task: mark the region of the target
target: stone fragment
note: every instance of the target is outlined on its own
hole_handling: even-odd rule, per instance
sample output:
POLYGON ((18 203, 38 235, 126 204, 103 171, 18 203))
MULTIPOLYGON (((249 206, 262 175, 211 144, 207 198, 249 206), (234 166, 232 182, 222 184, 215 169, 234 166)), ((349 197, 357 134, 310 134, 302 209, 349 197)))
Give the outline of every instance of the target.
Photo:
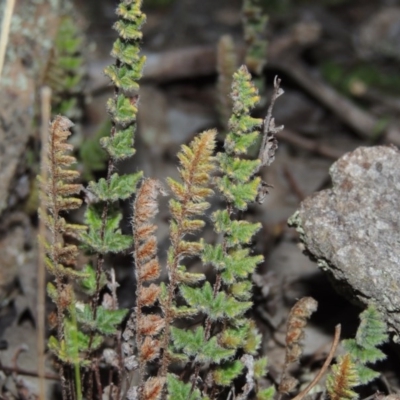
POLYGON ((346 154, 333 164, 330 170, 332 181, 332 188, 314 194, 303 201, 299 209, 289 220, 289 224, 296 228, 309 254, 316 258, 319 266, 330 274, 337 289, 352 301, 366 305, 373 303, 383 314, 391 330, 400 342, 400 325, 400 153, 397 148, 389 146, 378 146, 374 147, 362 147, 346 154))

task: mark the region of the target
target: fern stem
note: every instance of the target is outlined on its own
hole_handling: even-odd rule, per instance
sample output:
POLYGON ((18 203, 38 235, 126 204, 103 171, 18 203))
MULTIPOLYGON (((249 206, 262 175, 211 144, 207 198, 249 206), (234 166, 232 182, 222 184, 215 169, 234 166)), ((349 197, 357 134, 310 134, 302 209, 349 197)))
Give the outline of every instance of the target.
MULTIPOLYGON (((74 363, 75 387, 76 398, 77 400, 81 400, 83 399, 82 394, 82 386, 80 370, 79 361, 79 352, 77 348, 77 351, 75 355, 76 359, 75 359, 74 363)), ((75 329, 74 331, 73 329, 73 341, 78 344, 78 329, 76 317, 76 313, 74 303, 73 303, 70 314, 71 316, 72 324, 74 325, 75 329)))
POLYGON ((102 394, 103 392, 103 391, 100 374, 99 365, 99 361, 96 357, 94 369, 94 374, 98 393, 102 394))
MULTIPOLYGON (((178 225, 178 230, 176 243, 172 243, 174 250, 173 262, 172 265, 167 267, 169 272, 169 277, 168 296, 165 308, 165 314, 164 318, 165 322, 165 326, 163 340, 161 348, 163 349, 162 359, 160 372, 159 376, 163 378, 166 377, 168 366, 169 365, 168 352, 167 350, 170 339, 170 327, 173 321, 172 308, 173 301, 175 292, 177 286, 176 271, 178 267, 179 261, 179 256, 178 245, 180 241, 184 235, 183 230, 181 224, 178 225)), ((185 215, 185 204, 188 200, 187 196, 183 202, 182 211, 182 215, 185 215)))
MULTIPOLYGON (((142 361, 142 343, 143 339, 140 331, 138 328, 138 321, 141 321, 142 317, 142 307, 140 303, 140 292, 143 286, 143 280, 140 273, 137 273, 136 276, 137 283, 136 288, 136 297, 137 301, 136 310, 136 327, 135 338, 139 362, 139 374, 138 393, 141 394, 143 390, 145 371, 145 365, 142 361)), ((138 244, 140 239, 137 234, 136 230, 134 230, 134 245, 135 243, 134 256, 135 260, 139 260, 139 256, 138 252, 139 248, 138 244)))
MULTIPOLYGON (((96 290, 92 300, 93 320, 96 320, 97 313, 100 297, 100 285, 104 262, 104 255, 99 253, 96 260, 96 290)), ((106 201, 104 204, 101 217, 102 224, 100 230, 100 237, 102 242, 104 242, 105 232, 106 225, 109 207, 110 202, 106 201)), ((112 172, 114 168, 114 163, 111 157, 108 162, 107 177, 107 184, 109 187, 112 172)), ((88 349, 88 353, 90 353, 93 344, 94 336, 95 331, 91 331, 89 341, 88 349)), ((116 127, 112 126, 110 135, 113 136, 116 127)))
MULTIPOLYGON (((216 280, 213 287, 213 294, 214 300, 221 288, 222 282, 222 277, 220 272, 216 272, 216 280)), ((204 336, 207 341, 210 339, 212 326, 212 321, 210 317, 207 317, 205 324, 205 329, 204 336)), ((191 393, 194 391, 196 383, 198 379, 200 371, 200 366, 198 363, 195 368, 194 377, 192 382, 191 393)), ((226 254, 226 240, 224 237, 223 241, 222 246, 224 254, 226 254)), ((227 204, 227 210, 230 216, 232 210, 232 204, 227 204)))
MULTIPOLYGON (((139 378, 138 387, 139 399, 143 398, 142 397, 145 381, 146 366, 145 362, 142 361, 142 345, 143 339, 139 329, 136 329, 136 336, 135 334, 137 350, 139 362, 139 378)), ((137 307, 136 315, 137 321, 141 321, 142 315, 141 307, 137 307)), ((139 288, 139 282, 138 284, 138 288, 139 288)), ((141 288, 143 286, 141 285, 140 285, 141 288)))
MULTIPOLYGON (((104 258, 104 254, 98 254, 96 264, 96 292, 94 296, 93 303, 93 319, 96 319, 98 305, 100 297, 100 287, 101 275, 103 270, 104 258)), ((107 220, 110 203, 108 200, 104 204, 101 217, 102 223, 100 230, 100 237, 102 242, 104 242, 106 224, 107 220)), ((106 181, 109 188, 112 173, 115 167, 113 159, 109 158, 108 162, 107 175, 106 181)), ((110 136, 113 137, 115 133, 115 125, 113 121, 110 136)), ((118 89, 115 89, 115 96, 119 95, 118 94, 118 89)), ((91 343, 93 339, 93 335, 91 335, 91 343)))
MULTIPOLYGON (((39 222, 39 238, 43 238, 39 241, 38 279, 38 289, 37 312, 38 317, 37 324, 38 329, 37 340, 38 361, 39 395, 39 399, 45 399, 45 327, 46 323, 45 319, 46 275, 45 260, 46 252, 44 244, 44 239, 46 236, 46 227, 44 219, 40 217, 39 222)), ((41 141, 42 145, 41 154, 41 178, 43 182, 47 182, 48 178, 47 165, 46 161, 48 148, 49 124, 51 116, 51 89, 45 86, 41 91, 41 141)), ((42 215, 46 215, 46 208, 44 200, 40 205, 42 215)))
MULTIPOLYGON (((183 239, 185 232, 180 221, 184 220, 186 216, 186 205, 190 198, 189 190, 185 195, 185 197, 182 202, 182 217, 178 224, 177 233, 171 244, 174 250, 173 260, 172 265, 168 265, 167 267, 169 274, 168 296, 165 308, 165 318, 164 316, 165 324, 163 342, 161 347, 163 350, 161 367, 159 376, 165 379, 169 363, 167 347, 169 343, 171 334, 170 327, 173 321, 172 307, 174 296, 177 285, 176 271, 178 267, 180 254, 179 249, 179 242, 183 239)), ((192 184, 194 168, 192 168, 188 180, 188 188, 192 184)), ((195 160, 192 165, 196 164, 195 160)))
MULTIPOLYGON (((57 166, 54 159, 56 151, 55 134, 56 126, 57 122, 54 122, 51 128, 49 152, 51 180, 51 188, 49 196, 50 198, 50 212, 53 217, 53 223, 50 229, 51 234, 50 253, 49 255, 54 265, 58 266, 58 261, 55 250, 56 243, 58 242, 58 235, 59 213, 60 211, 57 205, 58 201, 57 196, 57 166)), ((57 313, 57 337, 60 344, 62 342, 64 334, 64 316, 63 309, 60 303, 60 298, 63 291, 63 287, 62 278, 56 267, 55 272, 55 277, 57 293, 58 298, 56 303, 57 313)), ((67 400, 67 385, 63 363, 60 359, 59 373, 60 373, 63 400, 67 400)))

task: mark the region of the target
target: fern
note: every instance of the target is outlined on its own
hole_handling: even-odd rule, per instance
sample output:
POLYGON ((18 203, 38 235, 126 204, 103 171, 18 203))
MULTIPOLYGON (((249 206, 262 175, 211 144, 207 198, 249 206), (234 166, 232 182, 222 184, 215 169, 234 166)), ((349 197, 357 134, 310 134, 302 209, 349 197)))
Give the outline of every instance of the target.
POLYGON ((243 22, 244 36, 246 44, 245 64, 255 76, 254 83, 264 98, 265 86, 265 79, 262 73, 267 62, 266 58, 267 54, 268 42, 265 37, 268 16, 263 11, 259 4, 259 0, 244 0, 242 9, 243 17, 243 22))
POLYGON ((357 331, 355 339, 350 339, 343 341, 344 348, 347 350, 356 366, 359 378, 360 384, 366 384, 380 375, 368 367, 367 364, 372 364, 377 362, 386 358, 386 355, 377 347, 388 341, 387 327, 381 316, 374 306, 370 305, 364 312, 360 314, 360 324, 357 331))
MULTIPOLYGON (((208 396, 208 388, 216 385, 222 387, 230 386, 233 380, 242 374, 243 366, 233 359, 239 349, 245 350, 251 358, 256 354, 261 338, 250 321, 243 316, 251 306, 248 277, 262 260, 262 256, 251 256, 249 249, 242 246, 249 243, 260 225, 232 219, 234 209, 245 210, 249 201, 254 201, 257 195, 260 179, 254 176, 260 165, 260 160, 243 160, 237 155, 246 153, 248 147, 258 136, 257 126, 261 126, 262 120, 250 118, 249 113, 258 99, 257 92, 250 82, 250 76, 244 66, 235 74, 232 95, 234 113, 230 120, 230 131, 225 142, 226 153, 216 154, 221 177, 216 178, 216 185, 226 201, 226 209, 212 214, 215 230, 223 236, 222 244, 210 245, 177 244, 171 248, 193 249, 185 253, 191 255, 200 254, 204 263, 213 265, 217 273, 215 285, 211 286, 209 282, 201 283, 205 278, 199 274, 197 278, 179 279, 179 291, 187 306, 176 308, 175 314, 182 317, 193 316, 200 312, 205 318, 204 326, 191 330, 172 328, 173 353, 169 356, 185 362, 191 362, 195 366, 194 375, 191 379, 191 393, 195 393, 201 366, 211 363, 212 368, 207 377, 207 386, 203 387, 202 396, 208 396), (249 135, 253 140, 242 140, 249 135), (247 289, 247 293, 241 293, 241 289, 247 289)), ((187 209, 183 203, 185 196, 184 186, 171 180, 171 187, 178 201, 171 201, 171 211, 175 220, 172 225, 172 235, 182 232, 178 226, 183 223, 182 211, 187 209)), ((204 224, 196 222, 193 226, 200 227, 204 224)), ((169 255, 170 262, 177 258, 169 255)), ((208 205, 204 203, 202 212, 208 205)), ((168 391, 173 389, 168 385, 168 391)), ((247 389, 252 390, 253 385, 247 389)))
POLYGON ((212 153, 215 145, 215 131, 211 130, 203 133, 192 141, 189 146, 183 146, 178 156, 181 165, 180 172, 181 182, 169 178, 168 183, 174 196, 170 203, 170 210, 172 217, 170 228, 171 245, 167 256, 169 280, 168 288, 164 288, 161 303, 165 321, 165 329, 162 347, 163 351, 160 375, 165 378, 171 358, 169 347, 171 335, 171 324, 179 316, 188 316, 198 313, 194 307, 178 307, 175 303, 175 291, 179 286, 182 296, 186 284, 197 284, 205 279, 203 274, 187 273, 185 266, 181 264, 184 258, 198 255, 202 250, 203 246, 201 242, 185 240, 186 236, 198 232, 204 225, 204 221, 198 219, 198 215, 203 215, 210 205, 206 200, 213 192, 207 187, 210 179, 210 174, 214 168, 212 153))
MULTIPOLYGON (((146 18, 144 14, 140 11, 141 1, 124 0, 120 3, 116 12, 119 18, 118 22, 114 26, 119 35, 113 47, 112 55, 116 60, 115 64, 106 68, 105 72, 114 84, 115 90, 113 97, 107 101, 107 110, 111 118, 111 128, 110 135, 101 138, 100 143, 109 158, 106 178, 102 178, 96 182, 90 182, 87 189, 92 199, 85 212, 85 221, 89 230, 81 235, 81 240, 88 251, 96 255, 94 268, 88 267, 93 280, 90 284, 91 288, 91 298, 89 304, 85 304, 83 313, 77 313, 79 320, 90 332, 90 337, 88 353, 94 352, 94 342, 97 334, 114 336, 116 341, 120 343, 121 339, 118 327, 128 310, 115 310, 117 302, 115 293, 111 309, 107 309, 100 305, 100 292, 106 281, 103 273, 105 256, 110 253, 120 253, 125 251, 133 245, 133 236, 123 234, 120 225, 122 218, 122 214, 116 207, 117 202, 130 198, 136 191, 136 187, 142 176, 142 172, 137 172, 132 174, 120 175, 116 170, 117 163, 134 155, 135 151, 133 146, 136 120, 138 95, 133 92, 139 88, 138 81, 141 77, 145 57, 139 54, 139 46, 142 35, 140 29, 146 18)), ((123 355, 119 354, 113 366, 117 368, 118 376, 118 382, 122 382, 123 364, 123 355)), ((94 362, 91 369, 98 368, 94 362)), ((88 397, 92 396, 90 387, 88 397)), ((108 281, 107 286, 113 286, 108 281)))
POLYGON ((350 400, 354 399, 358 397, 357 393, 352 390, 352 389, 360 384, 357 371, 355 364, 352 360, 351 355, 347 353, 347 354, 339 358, 337 364, 332 367, 332 373, 328 376, 326 385, 328 393, 331 399, 332 400, 350 400))
MULTIPOLYGON (((73 390, 77 398, 109 395, 117 399, 124 393, 128 399, 154 400, 166 397, 172 399, 201 399, 214 398, 225 391, 239 377, 245 378, 245 383, 237 398, 245 399, 254 391, 258 399, 271 399, 274 389, 259 390, 258 381, 266 374, 267 358, 256 358, 262 339, 254 323, 245 315, 252 305, 250 276, 263 258, 250 252, 251 241, 262 225, 238 219, 238 213, 247 209, 249 204, 258 200, 264 184, 257 175, 260 169, 272 162, 276 145, 274 134, 279 130, 274 126, 270 111, 265 122, 249 115, 260 98, 246 67, 241 67, 233 76, 231 99, 232 111, 224 144, 225 152, 214 155, 216 130, 208 130, 199 135, 178 154, 180 180, 168 179, 168 185, 172 193, 169 208, 171 214, 170 231, 170 246, 167 256, 168 283, 159 285, 154 282, 161 275, 157 254, 156 226, 152 221, 158 211, 157 196, 164 191, 159 182, 148 178, 142 181, 133 205, 132 235, 123 234, 121 228, 122 213, 117 210, 117 202, 132 198, 142 178, 142 173, 120 175, 116 168, 119 162, 133 156, 139 85, 145 58, 140 55, 141 27, 145 20, 140 0, 122 0, 117 9, 118 20, 114 26, 118 34, 111 53, 117 62, 104 70, 114 86, 114 94, 107 104, 107 110, 111 118, 110 134, 101 138, 100 143, 108 158, 107 176, 89 184, 86 193, 89 199, 84 218, 85 226, 68 224, 62 217, 63 212, 80 207, 82 202, 76 195, 82 187, 72 181, 80 176, 70 165, 76 160, 68 154, 73 148, 66 142, 71 124, 65 117, 58 117, 51 126, 50 145, 48 152, 49 177, 42 180, 42 196, 47 209, 41 214, 51 235, 45 242, 48 269, 54 276, 54 284, 48 285, 48 293, 57 306, 57 337, 50 337, 49 347, 59 360, 64 400, 71 397, 73 390), (105 272, 105 259, 107 255, 127 252, 133 250, 136 281, 136 304, 121 335, 121 325, 129 310, 119 309, 116 293, 117 284, 113 270, 105 272), (210 197, 215 193, 210 187, 212 182, 224 201, 224 209, 211 213, 211 220, 221 240, 213 246, 193 237, 203 230, 210 197), (189 272, 184 262, 191 257, 197 257, 214 268, 216 279, 212 285, 202 273, 189 272), (83 248, 94 256, 94 262, 79 270, 76 262, 78 251, 76 245, 63 240, 68 235, 81 240, 83 248), (104 360, 115 375, 115 387, 112 382, 103 391, 99 362, 104 360), (260 138, 260 129, 264 125, 264 138, 259 159, 248 159, 248 148, 260 138), (171 372, 176 361, 191 374, 190 380, 179 378, 171 372), (182 318, 197 318, 199 323, 191 328, 178 323, 182 318), (210 366, 202 381, 200 377, 204 366, 210 366), (78 286, 87 297, 77 293, 78 286), (75 381, 70 380, 73 367, 75 381), (82 389, 83 377, 88 385, 82 389), (131 380, 136 371, 139 379, 131 380)), ((276 90, 273 102, 279 94, 276 90)))
POLYGON ((312 297, 304 297, 295 303, 290 312, 288 319, 286 337, 285 358, 285 362, 280 383, 278 389, 281 394, 291 392, 297 384, 297 380, 288 374, 288 367, 293 363, 299 361, 301 355, 303 350, 302 341, 304 334, 304 329, 308 320, 312 313, 316 311, 318 304, 312 297))
POLYGON ((75 120, 81 117, 78 106, 79 94, 82 90, 84 74, 85 74, 84 65, 82 35, 76 22, 72 16, 64 15, 60 19, 57 33, 52 50, 50 59, 45 74, 44 81, 52 90, 52 107, 54 113, 58 113, 75 120))
POLYGON ((113 207, 113 203, 128 198, 136 191, 136 187, 142 176, 141 172, 122 176, 115 172, 116 163, 135 154, 133 144, 137 110, 136 105, 138 98, 131 90, 138 88, 138 83, 145 58, 139 55, 139 42, 141 38, 140 26, 145 22, 145 15, 140 12, 141 2, 127 0, 121 2, 117 9, 117 14, 120 18, 115 27, 120 36, 116 41, 113 48, 112 55, 116 60, 116 64, 106 68, 105 73, 109 76, 115 87, 115 95, 106 103, 112 123, 110 136, 101 138, 101 144, 108 154, 109 158, 107 176, 96 182, 91 182, 88 189, 93 195, 95 204, 89 205, 85 214, 85 221, 89 228, 87 233, 82 235, 82 239, 88 249, 98 255, 95 269, 96 289, 91 304, 94 321, 97 317, 99 297, 104 258, 107 253, 119 253, 128 249, 132 244, 132 237, 121 233, 120 224, 123 215, 113 207))
POLYGON ((70 390, 67 386, 67 381, 65 375, 64 364, 74 365, 78 367, 82 360, 79 357, 79 351, 86 350, 87 338, 84 334, 79 335, 75 333, 77 329, 74 319, 74 296, 73 281, 82 278, 86 275, 76 270, 78 251, 76 245, 65 242, 64 236, 76 237, 79 233, 85 230, 85 226, 69 224, 63 217, 62 213, 81 207, 81 200, 75 196, 82 190, 81 184, 72 183, 79 177, 79 173, 70 167, 77 161, 69 154, 72 150, 72 146, 66 143, 67 138, 71 135, 70 129, 73 125, 71 121, 59 115, 50 125, 45 164, 47 171, 47 177, 40 179, 40 192, 42 206, 40 210, 40 216, 48 230, 48 236, 39 238, 44 243, 45 253, 45 260, 47 268, 54 278, 54 283, 48 283, 48 294, 56 305, 57 338, 53 337, 49 338, 49 347, 61 362, 60 369, 63 396, 64 400, 70 390))
POLYGON ((367 364, 372 364, 387 357, 378 347, 388 340, 387 327, 381 316, 374 306, 370 305, 367 309, 360 314, 360 324, 357 331, 355 339, 350 339, 342 341, 343 346, 347 352, 332 369, 332 374, 328 376, 327 385, 327 389, 332 399, 343 400, 359 397, 352 389, 360 385, 364 385, 370 382, 380 375, 377 372, 368 367, 367 364))
POLYGON ((147 398, 145 394, 147 389, 145 388, 146 368, 148 363, 159 357, 160 341, 155 337, 164 327, 164 321, 160 316, 147 314, 143 311, 143 307, 148 307, 154 305, 158 298, 160 293, 160 287, 152 282, 149 286, 148 282, 157 279, 160 273, 160 268, 157 257, 157 242, 154 233, 157 227, 149 221, 156 215, 158 210, 157 197, 161 189, 160 185, 156 180, 146 179, 142 184, 138 192, 134 207, 134 217, 133 221, 134 243, 135 271, 137 284, 136 293, 136 301, 135 314, 132 314, 136 321, 136 334, 135 339, 138 356, 140 380, 138 390, 139 396, 145 396, 142 398, 147 398))

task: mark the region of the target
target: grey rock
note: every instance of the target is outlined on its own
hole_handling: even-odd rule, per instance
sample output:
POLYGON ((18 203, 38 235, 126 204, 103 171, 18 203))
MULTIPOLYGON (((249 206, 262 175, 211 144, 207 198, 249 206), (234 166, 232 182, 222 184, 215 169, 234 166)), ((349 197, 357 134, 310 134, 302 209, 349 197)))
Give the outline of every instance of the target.
POLYGON ((317 259, 319 266, 330 274, 337 289, 351 300, 363 305, 374 304, 383 314, 391 331, 395 332, 395 340, 400 341, 400 179, 400 153, 397 148, 389 146, 362 147, 341 157, 330 169, 332 188, 317 193, 305 199, 301 204, 300 208, 289 220, 289 224, 296 227, 308 252, 317 259))
MULTIPOLYGON (((68 10, 71 6, 70 1, 53 0, 49 1, 38 0, 26 2, 17 2, 12 18, 4 65, 0 82, 1 93, 0 100, 0 215, 9 205, 13 206, 17 200, 14 195, 8 203, 8 198, 13 185, 19 163, 26 155, 26 148, 29 137, 32 133, 33 122, 35 115, 39 108, 39 100, 37 90, 43 83, 42 79, 45 73, 53 44, 53 39, 57 31, 59 16, 64 9, 68 10)), ((0 3, 0 15, 2 16, 6 1, 0 3)))

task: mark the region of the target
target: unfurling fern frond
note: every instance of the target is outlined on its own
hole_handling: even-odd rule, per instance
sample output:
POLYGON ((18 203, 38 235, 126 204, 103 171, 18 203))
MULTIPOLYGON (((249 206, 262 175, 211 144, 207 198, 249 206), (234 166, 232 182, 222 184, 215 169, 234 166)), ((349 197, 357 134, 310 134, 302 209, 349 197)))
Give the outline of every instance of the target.
POLYGON ((338 358, 337 364, 332 367, 332 372, 327 379, 326 387, 331 400, 351 400, 358 397, 357 393, 353 391, 353 388, 360 384, 356 366, 350 355, 348 353, 343 356, 338 358))

